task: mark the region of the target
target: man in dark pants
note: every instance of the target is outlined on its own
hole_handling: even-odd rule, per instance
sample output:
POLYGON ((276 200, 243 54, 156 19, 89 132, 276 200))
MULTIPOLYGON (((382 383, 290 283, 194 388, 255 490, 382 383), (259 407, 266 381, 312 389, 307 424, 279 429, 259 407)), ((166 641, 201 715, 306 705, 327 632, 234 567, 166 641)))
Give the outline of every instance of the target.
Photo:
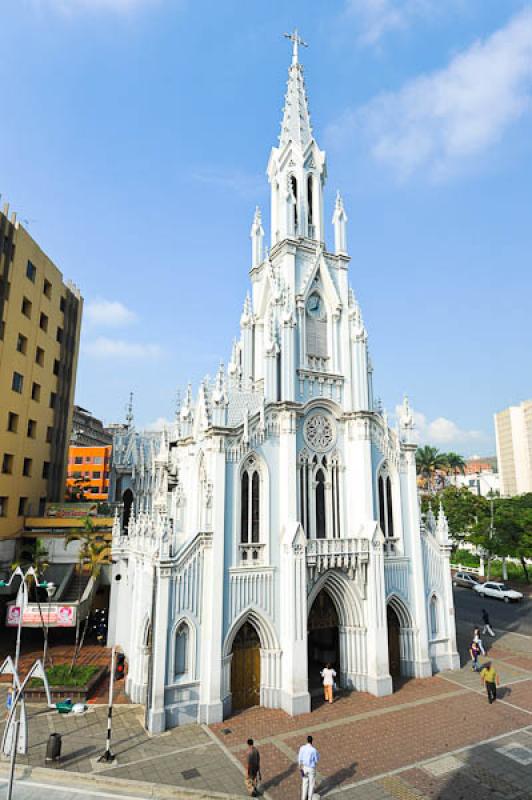
POLYGON ((496 687, 501 684, 499 677, 491 662, 487 662, 482 669, 480 673, 481 679, 481 683, 486 686, 489 704, 492 704, 496 699, 497 694, 496 687))
POLYGON ((257 789, 258 784, 261 779, 260 766, 260 755, 258 749, 254 746, 254 742, 251 738, 247 740, 248 749, 246 755, 246 787, 250 796, 255 798, 258 794, 257 789))

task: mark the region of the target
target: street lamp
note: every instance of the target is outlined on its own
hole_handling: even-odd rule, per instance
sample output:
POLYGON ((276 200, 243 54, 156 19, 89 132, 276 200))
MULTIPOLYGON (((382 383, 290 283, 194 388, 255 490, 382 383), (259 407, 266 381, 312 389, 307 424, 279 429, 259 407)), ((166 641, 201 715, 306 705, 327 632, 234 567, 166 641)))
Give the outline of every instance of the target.
MULTIPOLYGON (((17 595, 16 603, 18 607, 18 618, 15 660, 14 664, 15 672, 18 668, 18 664, 20 653, 20 645, 22 621, 24 608, 28 601, 28 592, 26 582, 29 576, 33 577, 38 588, 44 588, 48 591, 49 582, 45 581, 39 582, 37 573, 33 567, 29 567, 25 573, 20 566, 17 566, 8 581, 0 580, 0 588, 6 588, 10 586, 16 576, 20 577, 21 581, 17 595)), ((56 587, 52 584, 53 587, 52 594, 56 587)))

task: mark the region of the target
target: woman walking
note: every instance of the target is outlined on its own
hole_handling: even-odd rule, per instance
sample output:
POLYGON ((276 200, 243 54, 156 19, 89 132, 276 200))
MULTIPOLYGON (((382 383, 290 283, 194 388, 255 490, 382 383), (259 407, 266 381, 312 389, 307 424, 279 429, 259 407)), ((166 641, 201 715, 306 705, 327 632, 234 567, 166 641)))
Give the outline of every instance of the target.
POLYGON ((324 695, 325 702, 333 703, 333 686, 335 681, 336 673, 328 662, 325 667, 321 672, 321 676, 323 681, 324 695))

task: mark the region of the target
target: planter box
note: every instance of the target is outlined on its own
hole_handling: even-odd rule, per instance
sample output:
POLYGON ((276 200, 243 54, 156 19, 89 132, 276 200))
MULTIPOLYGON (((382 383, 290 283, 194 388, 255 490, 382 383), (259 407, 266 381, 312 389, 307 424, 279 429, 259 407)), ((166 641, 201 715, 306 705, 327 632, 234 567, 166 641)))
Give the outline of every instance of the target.
MULTIPOLYGON (((107 667, 102 667, 96 672, 86 686, 73 686, 71 687, 58 685, 50 687, 52 702, 57 702, 64 699, 71 698, 73 702, 86 702, 95 688, 107 675, 109 671, 107 667)), ((27 701, 46 701, 46 694, 43 688, 26 688, 24 692, 24 696, 27 701)))

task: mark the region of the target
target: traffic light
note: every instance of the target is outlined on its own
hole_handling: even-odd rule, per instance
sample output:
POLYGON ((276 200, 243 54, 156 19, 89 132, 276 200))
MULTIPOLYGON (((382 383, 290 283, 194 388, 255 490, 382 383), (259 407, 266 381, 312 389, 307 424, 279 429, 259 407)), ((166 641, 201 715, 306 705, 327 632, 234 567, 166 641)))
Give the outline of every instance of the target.
POLYGON ((115 676, 115 680, 118 680, 124 678, 125 672, 125 658, 126 658, 124 653, 117 653, 116 655, 115 676))

